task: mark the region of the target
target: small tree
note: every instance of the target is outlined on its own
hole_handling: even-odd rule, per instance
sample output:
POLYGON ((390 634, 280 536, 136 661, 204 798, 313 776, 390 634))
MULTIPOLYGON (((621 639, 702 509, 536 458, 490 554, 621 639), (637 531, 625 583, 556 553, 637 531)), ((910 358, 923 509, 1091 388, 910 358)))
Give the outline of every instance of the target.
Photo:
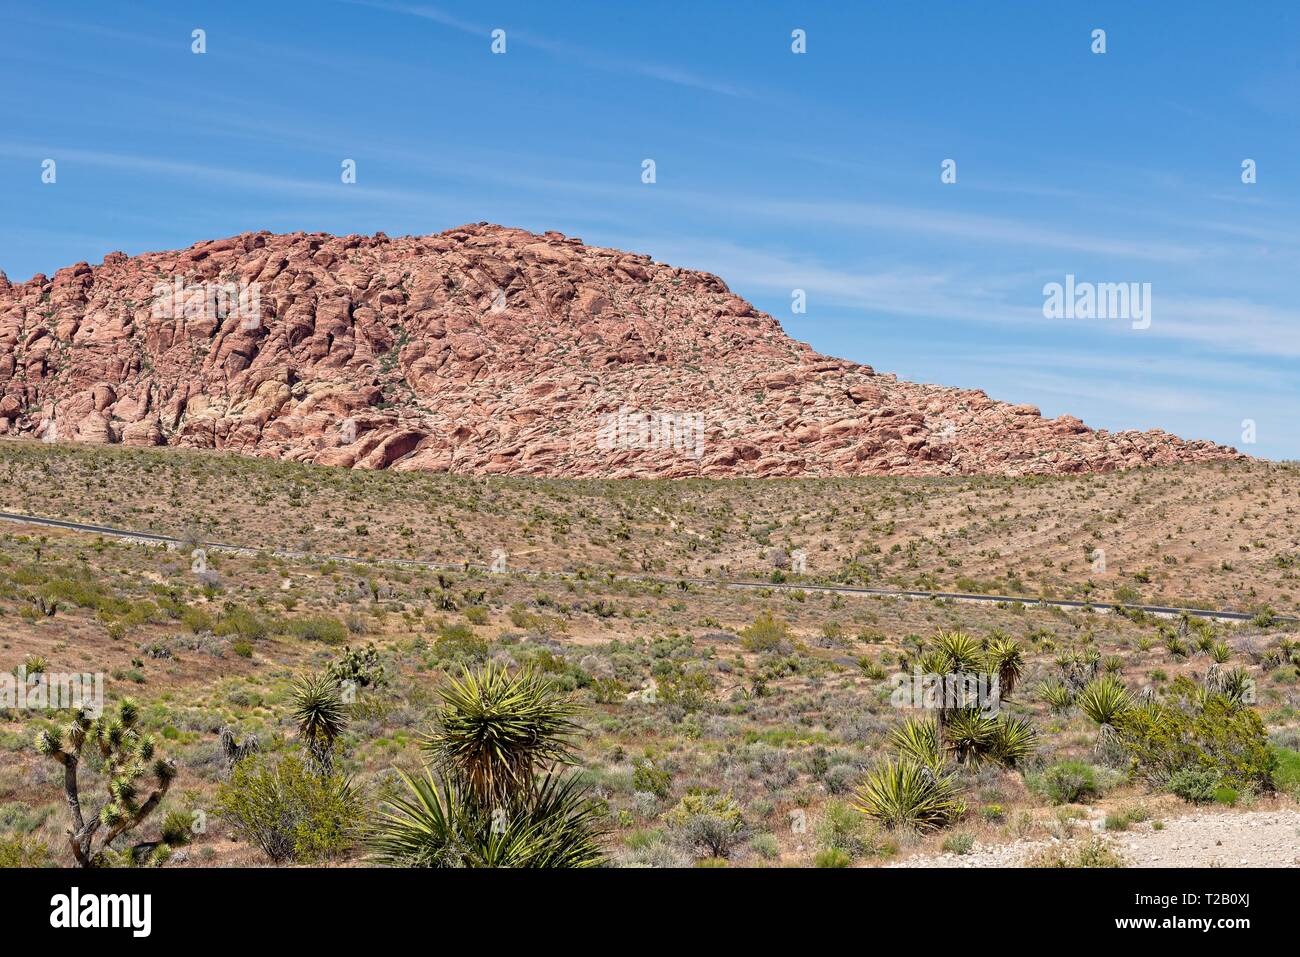
MULTIPOLYGON (((104 715, 93 721, 82 708, 64 729, 57 731, 44 730, 37 737, 36 746, 39 753, 56 761, 64 767, 64 789, 73 825, 67 832, 70 846, 77 864, 82 867, 101 866, 108 862, 107 853, 114 841, 133 830, 161 803, 176 773, 175 764, 155 755, 154 739, 137 731, 138 710, 133 701, 124 698, 115 716, 104 715), (86 815, 82 808, 79 775, 84 749, 88 743, 98 750, 107 780, 108 797, 93 813, 86 815), (151 775, 155 786, 146 800, 139 801, 142 780, 151 775)), ((157 842, 143 842, 130 850, 134 860, 157 847, 157 842)))
POLYGON ((299 677, 293 689, 293 716, 298 724, 299 735, 306 747, 314 769, 322 776, 327 776, 332 772, 334 743, 347 727, 346 709, 338 681, 327 672, 299 677))

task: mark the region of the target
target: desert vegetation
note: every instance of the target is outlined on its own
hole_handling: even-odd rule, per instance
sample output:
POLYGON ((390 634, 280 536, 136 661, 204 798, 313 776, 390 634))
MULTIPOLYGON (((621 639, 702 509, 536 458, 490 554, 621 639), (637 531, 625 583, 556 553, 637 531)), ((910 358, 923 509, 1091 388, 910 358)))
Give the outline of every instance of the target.
POLYGON ((251 866, 300 863, 405 866, 877 866, 1016 841, 1047 842, 1042 867, 1130 864, 1110 843, 1192 814, 1292 811, 1300 784, 1300 634, 1276 615, 1294 613, 1295 469, 1249 464, 1060 479, 613 483, 368 474, 209 455, 1 443, 6 510, 97 522, 303 553, 209 551, 197 569, 189 551, 14 524, 0 528, 0 670, 17 675, 102 671, 108 700, 101 716, 11 707, 0 711, 0 862, 8 865, 251 866), (791 585, 842 580, 954 585, 968 573, 988 585, 1099 595, 1126 581, 1147 600, 1222 600, 1260 613, 1244 624, 1088 609, 1069 612, 1022 602, 982 605, 690 583, 677 573, 723 570, 791 585), (896 674, 997 676, 1000 707, 898 708, 896 674), (379 562, 380 557, 489 560, 493 546, 517 556, 500 575, 451 561, 442 569, 379 562), (1095 527, 1109 538, 1104 576, 1084 558, 1095 527), (74 755, 83 821, 69 820, 66 767, 74 755), (1114 521, 1074 527, 1077 515, 1101 515, 1128 501, 1114 521), (608 572, 645 567, 664 580, 627 581, 608 572), (794 549, 808 553, 807 573, 788 567, 794 549), (1031 575, 1030 554, 1053 560, 1031 575))

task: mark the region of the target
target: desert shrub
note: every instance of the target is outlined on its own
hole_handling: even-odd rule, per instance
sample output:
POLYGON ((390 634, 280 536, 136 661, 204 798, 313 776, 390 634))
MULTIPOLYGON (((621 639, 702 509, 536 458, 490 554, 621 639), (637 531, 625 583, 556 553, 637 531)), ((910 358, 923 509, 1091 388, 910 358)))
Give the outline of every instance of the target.
POLYGON ((38 868, 50 866, 50 857, 48 845, 37 839, 24 834, 0 836, 0 869, 15 868, 38 868))
POLYGON ((194 606, 184 607, 180 617, 181 622, 191 633, 196 634, 213 630, 213 622, 211 617, 204 608, 194 606))
POLYGON ((1145 822, 1150 819, 1150 810, 1143 805, 1136 806, 1108 814, 1104 820, 1104 828, 1109 831, 1126 831, 1132 824, 1145 822))
POLYGON ((707 671, 697 667, 689 668, 673 667, 659 677, 659 698, 665 704, 678 706, 688 712, 697 711, 705 707, 709 701, 714 682, 712 677, 707 671))
POLYGON ((1268 743, 1263 722, 1255 711, 1219 694, 1189 695, 1171 702, 1153 702, 1128 710, 1118 720, 1119 741, 1131 763, 1133 772, 1153 787, 1165 789, 1175 773, 1188 768, 1214 773, 1220 784, 1238 789, 1273 790, 1277 755, 1268 743))
POLYGON ((824 808, 816 828, 816 837, 824 848, 841 850, 853 859, 874 858, 885 858, 897 853, 898 847, 897 843, 862 816, 858 810, 845 802, 829 801, 824 808))
POLYGON ((463 665, 486 660, 488 651, 488 642, 474 633, 468 625, 461 623, 443 625, 439 632, 435 645, 438 658, 445 662, 463 665))
POLYGON ((779 651, 788 652, 792 646, 790 628, 784 621, 775 618, 770 611, 763 611, 753 623, 740 632, 743 647, 748 650, 761 653, 779 651))
POLYGON ((1276 760, 1276 768, 1274 772, 1275 785, 1278 790, 1294 795, 1300 795, 1300 751, 1278 746, 1275 750, 1276 760))
POLYGON ((178 847, 189 843, 193 833, 192 829, 193 819, 191 815, 179 810, 172 810, 165 816, 161 827, 161 834, 164 842, 171 847, 178 847))
POLYGON ((657 766, 649 759, 634 762, 632 784, 635 791, 649 793, 660 799, 668 798, 671 788, 672 776, 670 772, 657 766))
POLYGON ((316 641, 326 644, 344 644, 349 634, 346 625, 338 619, 328 615, 319 615, 301 619, 294 619, 287 623, 288 634, 303 640, 316 641))
POLYGON ((298 756, 290 754, 273 763, 261 757, 250 758, 235 765, 230 778, 219 787, 216 806, 218 813, 230 820, 236 832, 259 847, 273 861, 317 862, 340 855, 351 847, 362 818, 362 805, 348 779, 338 774, 321 775, 314 773, 298 756))
POLYGON ((1219 782, 1219 775, 1212 770, 1184 767, 1171 775, 1168 781, 1167 790, 1186 801, 1196 804, 1206 804, 1214 801, 1216 788, 1219 782))
POLYGON ((763 859, 769 861, 777 859, 780 855, 780 846, 774 834, 764 832, 751 837, 749 844, 750 849, 763 859))
POLYGON ((959 792, 952 774, 905 757, 895 760, 886 760, 870 773, 856 792, 855 806, 886 828, 922 831, 936 830, 950 825, 964 813, 965 806, 958 796, 959 792))
POLYGON ((680 844, 699 852, 704 852, 713 857, 726 858, 740 839, 745 826, 740 805, 730 795, 712 792, 698 792, 685 795, 672 809, 665 813, 664 820, 674 831, 680 844))
POLYGON ((952 834, 946 837, 942 845, 942 850, 947 853, 962 855, 970 853, 974 846, 974 836, 966 832, 952 834))
POLYGON ((1082 842, 1072 844, 1068 843, 1045 849, 1034 856, 1028 861, 1027 866, 1033 868, 1119 868, 1127 866, 1124 860, 1105 839, 1094 836, 1082 842))
POLYGON ((217 622, 213 632, 220 636, 237 636, 249 641, 265 638, 270 630, 268 624, 253 611, 243 606, 236 605, 225 610, 217 622))
POLYGON ((818 868, 846 868, 852 865, 852 859, 846 852, 833 848, 829 848, 818 852, 814 858, 814 865, 818 868))
POLYGON ((850 793, 859 774, 858 770, 849 764, 833 764, 826 771, 822 777, 822 783, 828 793, 832 795, 840 795, 850 793))
POLYGON ((1095 797, 1100 793, 1096 771, 1092 766, 1080 761, 1069 760, 1061 762, 1027 778, 1030 789, 1042 795, 1056 805, 1079 802, 1095 797))

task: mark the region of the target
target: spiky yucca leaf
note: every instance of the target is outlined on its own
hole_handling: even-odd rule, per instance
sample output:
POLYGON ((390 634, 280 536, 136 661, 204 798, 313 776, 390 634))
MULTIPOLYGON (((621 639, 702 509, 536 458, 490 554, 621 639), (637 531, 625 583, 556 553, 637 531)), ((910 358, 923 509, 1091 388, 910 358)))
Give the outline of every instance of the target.
POLYGON ((1053 711, 1060 712, 1067 710, 1074 703, 1074 697, 1068 685, 1057 678, 1051 676, 1039 685, 1039 697, 1050 706, 1053 711))
POLYGON ((1076 702, 1086 715, 1100 726, 1112 727, 1119 716, 1133 706, 1132 696, 1122 682, 1110 675, 1092 680, 1079 694, 1076 702))
POLYGON ((1037 740, 1037 731, 1028 718, 1003 715, 997 720, 991 747, 991 755, 1000 763, 1008 767, 1015 767, 1034 753, 1037 740))
POLYGON ((909 829, 922 832, 940 829, 951 824, 965 812, 965 805, 959 798, 953 776, 907 758, 886 760, 872 771, 856 791, 854 803, 857 808, 887 828, 909 829))
POLYGON ((979 641, 975 637, 960 631, 938 632, 935 638, 935 648, 946 658, 946 667, 938 673, 974 672, 979 671, 984 657, 979 641))
POLYGON ((605 830, 602 807, 590 798, 578 776, 547 775, 522 799, 510 806, 485 811, 452 781, 427 773, 416 780, 402 775, 409 795, 391 800, 372 840, 376 861, 390 866, 453 868, 581 868, 597 866, 604 862, 599 840, 605 830))
POLYGON ((942 752, 939 741, 936 721, 932 718, 909 718, 904 723, 893 728, 889 735, 889 742, 900 756, 936 768, 942 766, 942 752))
POLYGON ((995 739, 997 722, 995 718, 983 714, 977 709, 961 709, 953 712, 949 717, 945 727, 945 740, 957 762, 972 765, 978 764, 991 750, 995 739))
POLYGON ((464 782, 469 795, 482 808, 511 805, 513 798, 527 789, 536 770, 560 762, 570 762, 572 755, 568 738, 580 728, 573 719, 577 709, 548 679, 528 669, 512 675, 505 666, 491 662, 474 671, 466 669, 443 693, 443 702, 434 726, 423 745, 438 769, 464 782))
POLYGON ((1023 672, 1024 664, 1024 656, 1021 647, 1014 639, 1005 636, 994 639, 990 644, 986 654, 987 667, 989 672, 998 676, 1001 695, 1009 697, 1013 694, 1016 685, 1023 672))
POLYGON ((299 735, 305 744, 317 770, 328 774, 332 765, 332 750, 335 739, 345 731, 348 723, 347 711, 338 682, 326 672, 297 677, 292 692, 292 715, 298 726, 299 735))

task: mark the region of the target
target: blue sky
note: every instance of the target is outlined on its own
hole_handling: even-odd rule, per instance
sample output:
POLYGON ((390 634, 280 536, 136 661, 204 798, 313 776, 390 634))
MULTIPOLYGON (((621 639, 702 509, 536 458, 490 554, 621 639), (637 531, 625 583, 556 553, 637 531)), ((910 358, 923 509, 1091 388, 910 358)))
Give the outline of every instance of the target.
POLYGON ((167 249, 246 230, 428 233, 479 220, 564 233, 715 273, 813 347, 916 380, 964 386, 1113 429, 1161 427, 1275 458, 1300 458, 1300 229, 1300 7, 1278 0, 1240 8, 1208 3, 663 3, 169 2, 152 4, 70 2, 1 12, 0 265, 15 281, 109 252, 167 249), (1152 326, 1139 331, 1123 320, 1044 319, 1043 286, 1069 274, 1087 282, 1151 282, 1152 326), (342 159, 357 161, 357 183, 340 183, 342 159), (791 314, 791 290, 806 290, 807 313, 791 314), (807 54, 792 54, 790 32, 806 30, 807 54), (1259 182, 1242 184, 1241 162, 1255 159, 1259 182), (43 159, 57 160, 57 183, 41 183, 43 159), (957 161, 957 183, 939 182, 944 159, 957 161), (492 54, 490 32, 506 30, 506 54, 492 54), (207 53, 191 53, 193 29, 206 30, 207 53), (1106 29, 1106 54, 1091 52, 1093 29, 1106 29), (657 183, 641 183, 643 159, 655 159, 657 183), (1242 420, 1255 420, 1257 443, 1242 443, 1242 420))

